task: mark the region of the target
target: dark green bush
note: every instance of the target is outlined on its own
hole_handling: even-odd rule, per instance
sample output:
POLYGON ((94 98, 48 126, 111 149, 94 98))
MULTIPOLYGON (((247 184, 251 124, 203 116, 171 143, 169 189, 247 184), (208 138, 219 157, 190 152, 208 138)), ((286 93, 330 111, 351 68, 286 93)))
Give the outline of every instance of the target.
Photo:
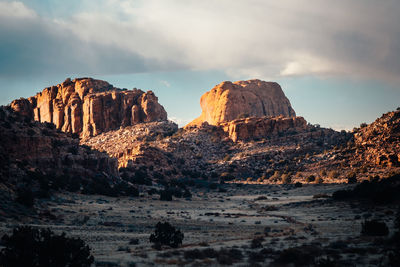
POLYGON ((362 235, 377 236, 386 236, 389 234, 389 230, 385 222, 381 222, 377 220, 373 220, 369 221, 368 220, 362 223, 362 228, 361 233, 362 235))
POLYGON ((79 238, 67 238, 64 233, 57 235, 48 229, 44 229, 40 230, 26 226, 15 228, 11 236, 5 235, 2 238, 2 242, 5 248, 0 251, 0 266, 9 267, 38 267, 69 266, 73 267, 77 266, 88 267, 94 262, 94 258, 90 253, 90 248, 79 238))
POLYGON ((155 232, 151 234, 149 239, 151 243, 154 243, 154 247, 158 249, 160 249, 162 245, 170 246, 171 247, 175 248, 182 244, 182 242, 184 238, 184 234, 178 229, 178 230, 173 226, 167 222, 158 222, 155 228, 155 232))
POLYGON ((33 193, 29 188, 25 187, 22 187, 17 190, 17 194, 16 201, 21 204, 27 207, 33 207, 34 203, 34 197, 33 193))
POLYGON ((313 175, 311 175, 306 178, 306 182, 311 183, 309 182, 314 182, 315 180, 315 176, 313 175))
POLYGON ((166 189, 164 190, 159 192, 160 194, 160 200, 165 201, 172 201, 172 192, 170 190, 166 189))

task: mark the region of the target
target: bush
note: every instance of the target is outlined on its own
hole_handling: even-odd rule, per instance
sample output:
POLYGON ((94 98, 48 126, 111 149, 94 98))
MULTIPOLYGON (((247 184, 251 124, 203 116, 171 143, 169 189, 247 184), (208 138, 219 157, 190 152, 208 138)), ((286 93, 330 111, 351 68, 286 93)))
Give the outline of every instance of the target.
POLYGON ((324 179, 321 177, 317 177, 315 181, 317 185, 318 184, 323 184, 324 183, 324 179))
POLYGON ((372 182, 364 181, 356 185, 353 190, 340 190, 333 193, 332 197, 336 200, 340 200, 361 199, 371 202, 373 204, 386 204, 394 202, 397 200, 400 200, 400 194, 398 193, 400 189, 400 185, 398 182, 400 178, 400 174, 396 174, 387 178, 379 180, 374 178, 372 182))
POLYGON ((357 183, 357 174, 353 171, 351 172, 347 175, 348 183, 350 184, 357 183))
POLYGON ((28 188, 22 187, 17 190, 17 194, 16 201, 21 204, 27 207, 33 207, 34 203, 34 197, 32 191, 28 188))
POLYGON ((310 183, 315 181, 315 176, 313 175, 311 175, 306 178, 306 182, 310 183))
POLYGON ((243 255, 241 251, 237 249, 231 248, 233 249, 227 249, 221 248, 218 253, 217 260, 219 264, 224 265, 230 265, 243 259, 243 255))
POLYGON ((183 238, 184 240, 184 235, 180 230, 176 230, 172 225, 167 222, 161 223, 163 222, 158 222, 155 228, 156 228, 154 233, 150 235, 149 239, 151 243, 154 243, 154 247, 158 249, 160 249, 162 245, 170 246, 171 247, 175 248, 182 244, 183 238))
POLYGON ((94 258, 90 253, 90 248, 79 238, 67 238, 64 233, 57 235, 48 229, 39 230, 28 226, 22 226, 13 230, 13 234, 11 236, 5 235, 2 238, 2 242, 5 247, 0 253, 0 265, 5 267, 12 266, 36 267, 67 266, 90 266, 94 262, 94 258))
POLYGON ((170 190, 166 189, 162 191, 160 191, 160 200, 165 201, 172 201, 172 192, 170 190))
POLYGON ((389 230, 386 224, 377 220, 373 220, 369 221, 366 221, 362 223, 362 228, 361 233, 362 235, 377 236, 385 236, 389 234, 389 230))
POLYGON ((303 186, 304 185, 300 182, 296 182, 295 185, 296 188, 299 188, 303 186))
POLYGON ((252 239, 250 247, 253 249, 260 248, 262 248, 263 247, 262 243, 264 240, 264 238, 262 237, 254 237, 256 238, 252 239))
POLYGON ((191 192, 187 189, 186 188, 183 194, 183 197, 186 198, 191 198, 192 196, 191 192))

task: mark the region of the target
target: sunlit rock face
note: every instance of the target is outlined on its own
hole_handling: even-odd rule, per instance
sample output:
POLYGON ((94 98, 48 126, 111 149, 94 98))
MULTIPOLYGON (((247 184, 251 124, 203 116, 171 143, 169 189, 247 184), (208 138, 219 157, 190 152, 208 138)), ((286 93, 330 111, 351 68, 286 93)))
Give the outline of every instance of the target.
POLYGON ((167 120, 167 114, 163 107, 158 103, 158 99, 151 90, 146 92, 137 89, 129 90, 123 90, 115 88, 107 82, 90 78, 81 78, 73 80, 69 79, 58 85, 46 88, 41 92, 27 99, 21 98, 12 102, 11 107, 16 111, 32 119, 42 122, 50 122, 55 124, 56 128, 65 132, 78 134, 82 137, 94 136, 104 132, 122 127, 133 125, 137 123, 167 120))
POLYGON ((242 119, 233 120, 228 122, 222 122, 219 124, 222 128, 229 136, 234 142, 241 140, 242 141, 246 140, 263 138, 277 136, 281 134, 305 132, 307 129, 307 124, 306 120, 302 117, 293 117, 289 118, 287 117, 279 116, 277 117, 263 117, 259 118, 255 117, 242 119))
POLYGON ((295 117, 296 115, 289 101, 282 90, 279 84, 274 82, 267 82, 255 79, 253 80, 232 82, 226 81, 219 84, 201 97, 200 103, 202 110, 202 114, 185 127, 198 126, 205 122, 212 125, 216 125, 221 122, 231 121, 239 118, 252 117, 277 116, 282 115, 285 117, 295 117))

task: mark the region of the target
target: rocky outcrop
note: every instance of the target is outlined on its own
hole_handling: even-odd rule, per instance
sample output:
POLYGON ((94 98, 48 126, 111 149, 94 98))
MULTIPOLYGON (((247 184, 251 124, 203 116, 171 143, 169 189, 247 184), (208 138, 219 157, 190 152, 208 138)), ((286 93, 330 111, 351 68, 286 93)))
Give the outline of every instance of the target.
POLYGON ((54 123, 58 129, 68 133, 78 134, 83 137, 91 136, 95 136, 103 132, 143 122, 159 121, 167 119, 167 114, 163 107, 158 103, 158 99, 152 91, 144 92, 138 89, 128 90, 123 90, 115 88, 107 82, 90 78, 81 78, 72 80, 68 79, 62 83, 45 89, 40 93, 27 99, 21 99, 15 100, 11 103, 11 107, 16 111, 32 119, 42 122, 47 122, 54 123))
POLYGON ((79 139, 70 137, 65 133, 56 130, 53 124, 30 121, 24 117, 10 109, 0 107, 0 159, 2 163, 0 170, 1 177, 6 180, 14 180, 30 170, 36 170, 53 177, 62 176, 75 177, 80 180, 89 179, 95 179, 98 175, 105 176, 109 178, 118 177, 117 160, 109 157, 106 153, 101 153, 79 145, 79 139))
POLYGON ((258 118, 254 117, 242 119, 233 120, 228 122, 223 122, 219 124, 234 142, 241 140, 242 141, 253 139, 267 138, 279 135, 280 134, 296 133, 304 131, 307 129, 307 123, 303 117, 297 117, 289 118, 280 116, 278 117, 266 117, 258 118))
POLYGON ((201 98, 200 103, 202 110, 202 115, 190 123, 185 127, 200 126, 203 122, 207 122, 212 125, 216 125, 221 122, 231 121, 239 118, 252 117, 277 116, 282 115, 286 117, 294 117, 296 115, 289 101, 286 97, 279 84, 274 82, 267 82, 255 79, 256 80, 238 81, 233 83, 228 81, 223 82, 216 86, 210 91, 204 94, 201 98))
MULTIPOLYGON (((106 132, 94 137, 81 139, 81 144, 89 146, 97 150, 107 152, 112 158, 117 158, 119 167, 131 167, 133 160, 136 159, 136 155, 144 151, 138 148, 144 143, 154 141, 158 141, 166 137, 172 136, 178 129, 178 125, 170 121, 141 123, 116 130, 106 132)), ((154 161, 148 161, 148 164, 154 164, 154 161)))
POLYGON ((354 132, 354 141, 356 146, 356 150, 355 154, 357 159, 360 161, 366 161, 375 165, 387 167, 393 167, 400 166, 400 110, 390 112, 377 119, 372 123, 368 125, 361 125, 361 127, 354 132))

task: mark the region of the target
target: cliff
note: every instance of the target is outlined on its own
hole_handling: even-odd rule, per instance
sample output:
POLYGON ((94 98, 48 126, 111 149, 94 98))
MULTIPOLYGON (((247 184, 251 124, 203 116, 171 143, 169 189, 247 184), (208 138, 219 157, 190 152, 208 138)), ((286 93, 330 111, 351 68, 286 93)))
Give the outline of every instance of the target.
POLYGON ((267 82, 255 79, 253 80, 232 82, 226 81, 221 83, 205 94, 201 98, 200 103, 202 110, 202 114, 197 118, 184 127, 198 126, 205 122, 215 126, 219 123, 247 117, 253 117, 276 116, 282 115, 286 117, 292 117, 296 116, 295 111, 293 110, 289 101, 286 97, 279 84, 272 82, 267 82))
POLYGON ((254 118, 256 117, 241 119, 234 120, 227 122, 223 122, 219 124, 225 132, 229 135, 230 139, 235 142, 239 140, 243 141, 245 140, 265 138, 276 136, 282 134, 302 132, 307 129, 307 123, 303 117, 298 117, 288 118, 281 116, 277 117, 270 117, 254 118))
POLYGON ((31 119, 41 122, 47 122, 54 123, 58 129, 68 133, 78 134, 82 137, 95 136, 103 132, 128 126, 143 122, 162 121, 167 119, 167 114, 163 107, 158 103, 158 99, 152 91, 144 92, 138 89, 128 90, 123 90, 115 88, 107 82, 90 78, 81 78, 72 80, 68 79, 62 83, 55 86, 49 87, 34 96, 27 99, 22 98, 14 101, 11 104, 12 109, 31 119))

